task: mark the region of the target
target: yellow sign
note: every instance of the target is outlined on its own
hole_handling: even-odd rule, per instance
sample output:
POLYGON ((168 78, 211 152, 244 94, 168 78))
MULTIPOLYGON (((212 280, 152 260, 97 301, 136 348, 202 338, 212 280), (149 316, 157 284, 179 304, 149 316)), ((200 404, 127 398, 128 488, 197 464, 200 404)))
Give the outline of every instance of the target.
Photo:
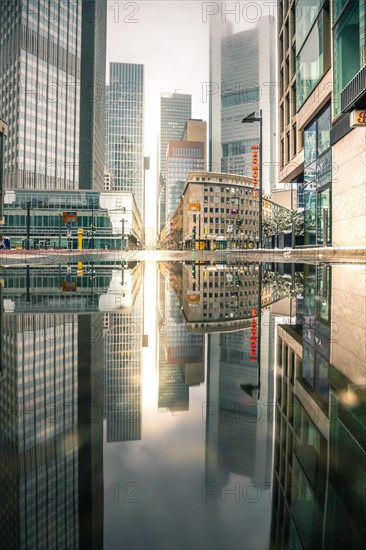
POLYGON ((365 126, 366 124, 366 110, 354 110, 351 114, 351 126, 365 126))
POLYGON ((201 210, 201 206, 200 203, 196 202, 191 202, 189 205, 189 211, 196 211, 196 212, 201 210))

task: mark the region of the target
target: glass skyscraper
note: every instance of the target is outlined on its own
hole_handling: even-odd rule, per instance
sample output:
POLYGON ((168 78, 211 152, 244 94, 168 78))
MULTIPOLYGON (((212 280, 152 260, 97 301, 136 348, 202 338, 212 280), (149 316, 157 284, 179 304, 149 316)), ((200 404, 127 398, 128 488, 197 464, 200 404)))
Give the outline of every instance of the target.
POLYGON ((259 144, 259 123, 249 124, 241 124, 242 119, 254 111, 258 116, 261 108, 263 120, 263 192, 269 194, 275 182, 277 155, 276 126, 276 99, 275 24, 269 17, 262 17, 254 29, 233 33, 230 24, 222 23, 219 13, 210 19, 210 78, 211 88, 206 90, 210 108, 209 160, 211 170, 242 175, 251 176, 251 146, 259 144))
POLYGON ((188 174, 192 171, 204 171, 204 150, 205 144, 202 142, 190 141, 169 141, 166 162, 166 216, 172 216, 178 207, 188 174))
POLYGON ((181 140, 187 120, 192 118, 192 97, 190 94, 174 93, 165 93, 161 93, 160 108, 160 149, 159 153, 160 159, 159 164, 160 168, 159 189, 159 196, 158 229, 161 231, 165 224, 166 216, 166 158, 168 143, 171 140, 181 140))
POLYGON ((0 8, 0 23, 2 31, 0 39, 0 115, 9 125, 9 135, 5 153, 5 188, 44 189, 103 189, 104 106, 106 39, 106 3, 101 0, 75 0, 69 3, 62 0, 43 1, 29 0, 2 0, 0 8))
POLYGON ((144 123, 144 66, 140 64, 118 63, 112 62, 110 66, 110 75, 108 95, 108 113, 107 126, 108 130, 106 148, 108 152, 107 167, 112 176, 112 187, 114 191, 128 191, 133 193, 139 210, 142 211, 142 203, 144 168, 143 139, 144 123))

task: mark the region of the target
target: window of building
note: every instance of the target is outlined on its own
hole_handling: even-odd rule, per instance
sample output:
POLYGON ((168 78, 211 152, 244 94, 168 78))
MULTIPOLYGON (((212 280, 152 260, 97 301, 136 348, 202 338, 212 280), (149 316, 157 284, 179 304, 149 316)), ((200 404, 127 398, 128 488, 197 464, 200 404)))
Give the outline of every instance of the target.
POLYGON ((324 0, 298 0, 296 7, 296 43, 299 52, 314 22, 319 14, 320 9, 322 4, 323 4, 324 0))
POLYGON ((343 0, 334 0, 333 5, 333 20, 336 20, 333 33, 333 49, 334 53, 333 57, 334 97, 334 115, 340 113, 340 96, 342 91, 349 83, 366 62, 365 40, 366 26, 366 0, 359 0, 358 2, 343 0), (335 19, 339 16, 338 20, 335 19))
POLYGON ((304 40, 301 40, 300 34, 300 30, 296 29, 296 50, 297 58, 296 62, 297 98, 297 110, 299 110, 307 98, 318 83, 330 65, 330 47, 329 43, 330 37, 329 13, 326 9, 322 9, 313 24, 309 33, 304 40))
POLYGON ((321 244, 325 235, 327 242, 330 242, 331 219, 330 194, 325 190, 330 187, 332 168, 330 138, 331 119, 330 106, 329 104, 304 131, 304 180, 307 184, 304 184, 304 244, 314 244, 317 242, 321 244))

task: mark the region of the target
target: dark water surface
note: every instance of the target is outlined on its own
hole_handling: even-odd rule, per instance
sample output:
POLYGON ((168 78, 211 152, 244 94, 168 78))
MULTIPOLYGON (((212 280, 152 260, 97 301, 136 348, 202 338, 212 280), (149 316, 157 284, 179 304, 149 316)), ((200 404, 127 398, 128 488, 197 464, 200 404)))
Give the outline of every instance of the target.
POLYGON ((362 547, 366 536, 366 419, 365 342, 366 266, 243 263, 219 259, 205 262, 131 262, 120 265, 87 264, 82 266, 4 267, 1 273, 0 426, 1 548, 78 548, 182 550, 352 549, 362 547))

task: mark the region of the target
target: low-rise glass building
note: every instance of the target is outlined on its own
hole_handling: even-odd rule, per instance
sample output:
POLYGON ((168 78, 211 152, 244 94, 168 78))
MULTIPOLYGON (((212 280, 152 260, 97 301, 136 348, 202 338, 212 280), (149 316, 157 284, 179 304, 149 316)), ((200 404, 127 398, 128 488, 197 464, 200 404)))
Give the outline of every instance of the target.
POLYGON ((48 249, 76 248, 89 249, 98 248, 111 250, 133 248, 139 247, 141 242, 141 218, 131 193, 100 193, 92 191, 52 191, 12 190, 6 192, 4 198, 4 225, 2 229, 3 236, 9 237, 11 248, 48 249))

